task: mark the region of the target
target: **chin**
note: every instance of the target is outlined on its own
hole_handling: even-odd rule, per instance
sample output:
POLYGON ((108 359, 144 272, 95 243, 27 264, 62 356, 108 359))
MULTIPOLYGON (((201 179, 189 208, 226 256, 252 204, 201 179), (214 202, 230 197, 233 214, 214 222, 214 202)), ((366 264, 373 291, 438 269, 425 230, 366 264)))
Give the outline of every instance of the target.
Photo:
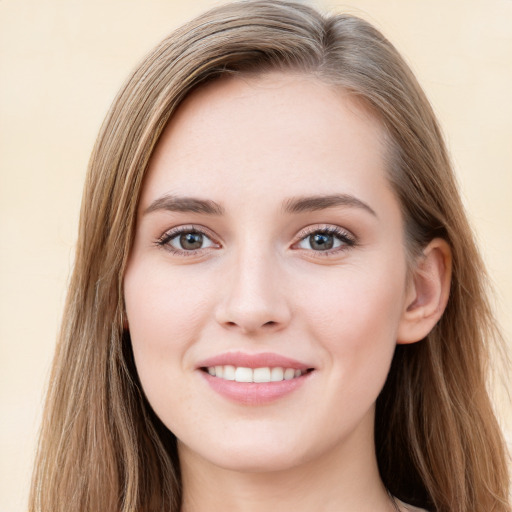
POLYGON ((300 461, 295 457, 290 456, 272 457, 271 458, 267 457, 264 458, 258 455, 243 454, 235 459, 228 460, 224 457, 220 457, 217 466, 225 470, 242 473, 268 473, 286 471, 300 465, 300 461))
POLYGON ((303 460, 299 452, 299 446, 292 447, 277 446, 275 442, 271 443, 255 443, 253 439, 248 442, 244 441, 237 443, 229 440, 225 443, 220 443, 217 441, 212 441, 208 446, 197 449, 190 447, 185 447, 180 443, 181 450, 194 451, 195 456, 207 461, 211 464, 228 471, 233 471, 243 473, 265 473, 283 471, 288 470, 300 464, 303 460), (215 449, 211 450, 213 445, 215 445, 215 449))

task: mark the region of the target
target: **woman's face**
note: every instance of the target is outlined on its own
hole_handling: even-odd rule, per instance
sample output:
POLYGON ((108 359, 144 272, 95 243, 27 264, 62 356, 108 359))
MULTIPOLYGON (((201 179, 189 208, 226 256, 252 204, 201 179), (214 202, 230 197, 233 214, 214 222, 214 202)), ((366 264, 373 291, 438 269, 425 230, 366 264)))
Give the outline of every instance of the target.
POLYGON ((223 79, 199 89, 184 102, 164 132, 153 155, 140 200, 135 239, 124 281, 125 302, 137 371, 148 400, 161 420, 179 439, 180 456, 190 456, 224 468, 261 471, 283 469, 337 454, 367 453, 373 449, 373 418, 375 401, 385 381, 397 340, 397 332, 409 299, 401 212, 385 173, 383 136, 379 123, 345 93, 307 76, 275 73, 266 76, 223 79))

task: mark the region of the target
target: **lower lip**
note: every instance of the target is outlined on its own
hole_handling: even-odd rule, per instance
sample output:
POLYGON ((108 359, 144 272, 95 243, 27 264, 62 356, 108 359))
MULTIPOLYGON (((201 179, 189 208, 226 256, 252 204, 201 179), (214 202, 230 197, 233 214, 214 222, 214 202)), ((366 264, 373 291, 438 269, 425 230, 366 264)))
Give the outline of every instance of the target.
POLYGON ((245 405, 264 405, 275 401, 293 392, 305 383, 311 376, 313 372, 309 372, 299 377, 288 380, 284 380, 276 382, 260 383, 248 383, 232 381, 227 380, 209 375, 209 373, 199 370, 203 377, 213 390, 224 397, 232 401, 245 405))

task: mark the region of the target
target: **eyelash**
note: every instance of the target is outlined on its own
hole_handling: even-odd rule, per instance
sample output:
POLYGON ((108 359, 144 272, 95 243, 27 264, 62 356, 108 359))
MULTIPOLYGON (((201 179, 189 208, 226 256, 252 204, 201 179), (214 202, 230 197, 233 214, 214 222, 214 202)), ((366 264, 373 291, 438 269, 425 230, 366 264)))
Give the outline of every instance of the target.
POLYGON ((219 244, 210 233, 206 229, 192 225, 187 225, 174 228, 166 232, 156 241, 156 245, 164 248, 170 251, 171 253, 182 256, 193 256, 204 250, 219 244), (183 234, 195 234, 203 236, 212 242, 211 247, 203 247, 198 249, 188 250, 175 248, 169 242, 183 234))
POLYGON ((308 238, 313 235, 318 234, 331 236, 337 239, 341 242, 340 246, 331 249, 323 250, 303 249, 297 248, 297 250, 303 250, 309 253, 314 253, 315 256, 326 257, 336 253, 339 253, 357 245, 357 239, 353 234, 346 230, 337 226, 311 226, 301 231, 298 235, 298 241, 294 243, 292 247, 294 247, 308 238))
MULTIPOLYGON (((292 248, 315 254, 315 256, 325 257, 335 253, 339 253, 357 245, 357 240, 350 232, 337 226, 311 226, 303 230, 298 234, 297 241, 293 243, 292 248), (304 241, 309 237, 316 234, 332 236, 342 243, 337 247, 325 250, 302 249, 296 246, 304 241)), ((221 246, 215 240, 208 230, 192 225, 186 225, 174 228, 166 232, 156 241, 156 245, 164 248, 177 255, 184 256, 193 256, 216 245, 221 246), (174 239, 183 234, 196 234, 207 238, 211 242, 212 246, 188 250, 175 248, 169 243, 174 239)))

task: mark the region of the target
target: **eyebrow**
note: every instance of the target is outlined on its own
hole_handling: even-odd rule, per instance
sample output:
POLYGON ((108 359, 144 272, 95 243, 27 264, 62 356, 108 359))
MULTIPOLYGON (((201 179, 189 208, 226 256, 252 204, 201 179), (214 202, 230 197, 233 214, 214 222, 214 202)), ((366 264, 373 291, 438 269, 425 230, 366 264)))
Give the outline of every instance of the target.
POLYGON ((286 213, 299 213, 315 211, 342 206, 354 207, 365 210, 377 218, 376 212, 366 203, 352 195, 348 194, 333 194, 331 195, 324 195, 310 196, 291 198, 285 201, 283 205, 283 208, 286 213))
MULTIPOLYGON (((331 195, 324 195, 293 197, 285 200, 283 203, 283 211, 286 213, 300 213, 316 211, 342 206, 354 207, 365 210, 377 218, 376 212, 367 204, 354 196, 347 194, 333 194, 331 195)), ((154 200, 144 212, 146 214, 160 210, 199 213, 209 215, 220 216, 225 213, 224 207, 215 201, 185 196, 166 195, 154 200)))
POLYGON ((156 211, 161 210, 181 212, 188 212, 219 216, 224 214, 224 208, 219 204, 211 200, 206 200, 197 198, 169 195, 165 195, 152 202, 148 208, 143 212, 146 214, 156 211))

